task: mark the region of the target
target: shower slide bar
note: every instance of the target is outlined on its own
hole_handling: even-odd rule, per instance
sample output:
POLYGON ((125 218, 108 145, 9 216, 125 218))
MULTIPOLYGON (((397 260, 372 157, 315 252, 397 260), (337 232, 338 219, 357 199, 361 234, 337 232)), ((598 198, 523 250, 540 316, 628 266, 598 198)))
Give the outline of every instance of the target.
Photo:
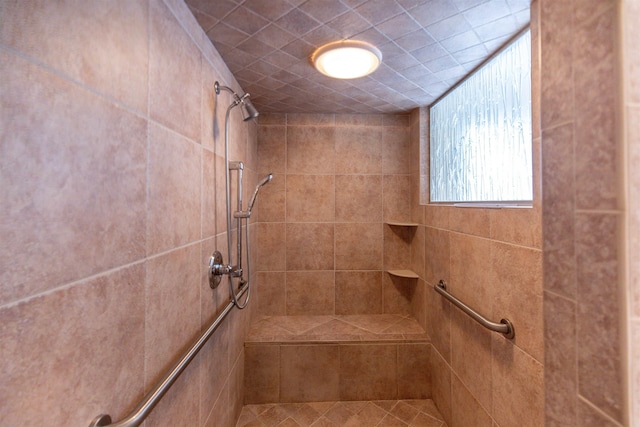
MULTIPOLYGON (((156 385, 152 390, 147 393, 135 409, 125 418, 118 422, 112 423, 110 415, 101 414, 91 421, 90 427, 135 427, 140 426, 148 415, 193 359, 233 308, 235 304, 232 299, 215 319, 211 322, 207 328, 193 343, 189 349, 185 352, 181 358, 165 375, 156 385)), ((246 283, 237 294, 238 299, 249 289, 246 283)))
POLYGON ((500 320, 500 324, 487 319, 480 314, 479 313, 451 294, 446 289, 446 283, 441 279, 438 284, 434 285, 434 290, 437 292, 464 312, 474 320, 486 328, 492 331, 502 333, 507 338, 512 340, 515 336, 515 331, 513 325, 509 320, 504 318, 500 320))

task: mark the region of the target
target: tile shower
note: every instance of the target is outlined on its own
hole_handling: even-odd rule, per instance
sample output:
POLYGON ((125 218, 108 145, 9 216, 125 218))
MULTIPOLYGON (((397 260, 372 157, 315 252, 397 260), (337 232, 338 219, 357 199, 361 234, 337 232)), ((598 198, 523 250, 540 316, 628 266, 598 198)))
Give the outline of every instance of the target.
MULTIPOLYGON (((424 396, 397 396, 398 390, 387 391, 386 398, 433 398, 448 425, 464 425, 467 420, 495 420, 505 425, 516 425, 519 414, 527 413, 525 425, 540 426, 543 412, 542 267, 539 185, 535 188, 536 202, 533 209, 513 210, 462 209, 419 205, 419 147, 426 142, 426 111, 420 110, 409 116, 271 115, 264 117, 258 128, 259 171, 274 170, 274 186, 266 190, 258 216, 259 313, 266 316, 341 315, 351 324, 349 315, 402 314, 416 319, 433 341, 420 344, 429 357, 424 360, 430 373, 421 380, 430 387, 420 391, 424 396), (449 281, 452 291, 487 314, 512 318, 518 329, 515 346, 501 337, 494 337, 448 305, 430 289, 440 278, 449 281), (414 270, 420 279, 396 278, 385 271, 397 268, 414 270), (384 223, 394 221, 415 222, 417 227, 397 227, 384 223), (492 403, 509 397, 508 407, 492 403), (468 410, 456 412, 450 408, 462 406, 468 410), (509 359, 503 370, 494 368, 509 359), (510 288, 501 293, 499 286, 510 288)), ((292 346, 268 346, 261 350, 248 343, 249 365, 253 359, 263 366, 268 359, 272 374, 261 372, 262 387, 248 403, 261 403, 267 393, 269 401, 300 401, 304 396, 290 396, 286 372, 292 367, 285 352, 294 351, 303 359, 304 346, 292 346)), ((333 372, 332 363, 337 365, 336 371, 348 376, 340 366, 353 357, 333 344, 325 372, 333 372)), ((335 388, 321 401, 348 394, 337 377, 335 388)), ((400 365, 388 364, 395 373, 402 369, 400 365)), ((250 391, 253 375, 246 373, 250 391)), ((402 354, 394 349, 392 362, 402 354)), ((313 339, 314 331, 310 328, 306 339, 313 339)))
MULTIPOLYGON (((608 53, 617 10, 611 2, 557 2, 541 0, 532 4, 532 20, 542 51, 534 91, 541 93, 542 131, 534 132, 536 188, 533 210, 460 209, 420 205, 420 146, 426 139, 427 112, 418 109, 407 116, 266 115, 257 127, 233 121, 231 151, 246 162, 251 185, 262 172, 274 172, 274 181, 264 189, 254 224, 257 297, 249 310, 233 314, 148 419, 147 425, 231 426, 239 416, 244 401, 245 359, 250 357, 243 344, 257 316, 321 316, 394 315, 412 319, 427 332, 430 395, 449 426, 492 425, 625 425, 621 392, 603 394, 598 384, 584 380, 584 368, 608 388, 626 374, 615 362, 605 370, 588 368, 599 359, 590 342, 619 357, 615 317, 620 309, 609 295, 586 295, 586 264, 603 267, 594 273, 608 274, 617 269, 617 222, 623 211, 615 197, 605 197, 616 185, 612 118, 586 108, 599 93, 580 90, 587 86, 611 93, 612 87, 592 85, 589 79, 612 71, 595 67, 615 60, 579 54, 579 46, 595 44, 608 53), (492 317, 511 317, 517 329, 514 343, 480 329, 428 288, 444 277, 453 292, 492 317), (584 311, 598 301, 611 309, 601 328, 584 340, 584 311), (575 159, 570 145, 575 129, 606 138, 580 137, 579 143, 593 143, 575 159), (392 279, 385 271, 390 268, 411 268, 420 279, 392 279), (610 173, 593 188, 590 169, 603 162, 610 173), (557 274, 564 282, 553 281, 550 271, 571 271, 574 249, 579 260, 575 274, 557 274), (384 224, 390 219, 416 222, 416 228, 400 229, 384 224), (573 187, 578 207, 562 203, 565 189, 573 187), (609 251, 596 260, 587 256, 604 241, 609 251), (578 236, 600 235, 606 239, 592 240, 562 234, 575 230, 578 236), (557 354, 576 354, 577 367, 557 354)), ((181 0, 126 2, 116 9, 98 2, 28 9, 23 2, 0 1, 0 127, 1 205, 0 360, 4 360, 0 386, 0 425, 33 425, 50 418, 60 425, 84 425, 102 410, 123 416, 227 299, 222 290, 212 295, 206 279, 205 265, 212 250, 225 247, 220 125, 227 102, 217 103, 212 89, 215 79, 235 86, 234 79, 181 0), (91 17, 108 15, 109 26, 91 17), (84 25, 67 26, 72 19, 84 25)), ((637 113, 637 95, 626 100, 630 116, 637 113)), ((638 138, 632 126, 628 139, 638 138)))

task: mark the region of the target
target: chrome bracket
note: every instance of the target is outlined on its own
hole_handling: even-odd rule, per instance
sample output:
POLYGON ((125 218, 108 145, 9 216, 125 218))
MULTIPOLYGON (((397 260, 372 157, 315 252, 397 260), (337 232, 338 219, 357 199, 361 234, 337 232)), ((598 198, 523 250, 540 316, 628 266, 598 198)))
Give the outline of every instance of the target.
POLYGON ((229 170, 244 170, 244 163, 241 161, 230 161, 229 164, 229 170))

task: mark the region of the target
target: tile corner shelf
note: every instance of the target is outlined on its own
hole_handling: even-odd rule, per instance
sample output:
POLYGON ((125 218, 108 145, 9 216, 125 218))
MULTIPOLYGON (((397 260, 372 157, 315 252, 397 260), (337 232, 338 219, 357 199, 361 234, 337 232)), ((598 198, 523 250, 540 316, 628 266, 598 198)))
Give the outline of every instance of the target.
POLYGON ((410 270, 387 270, 387 273, 394 276, 401 277, 405 278, 418 279, 419 277, 416 273, 410 270))
POLYGON ((392 226, 411 227, 415 227, 420 226, 418 225, 420 224, 411 222, 395 221, 386 221, 385 223, 392 226))

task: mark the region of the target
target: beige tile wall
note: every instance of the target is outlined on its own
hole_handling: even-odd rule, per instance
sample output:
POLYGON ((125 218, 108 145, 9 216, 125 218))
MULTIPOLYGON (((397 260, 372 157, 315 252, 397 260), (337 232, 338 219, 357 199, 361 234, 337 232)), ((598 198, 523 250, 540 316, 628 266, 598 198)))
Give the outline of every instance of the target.
MULTIPOLYGON (((534 209, 526 211, 474 211, 428 206, 423 209, 414 203, 413 218, 424 218, 426 253, 425 278, 427 285, 442 277, 453 283, 474 280, 478 285, 454 289, 457 293, 495 316, 505 312, 516 324, 517 337, 513 345, 496 335, 489 337, 452 308, 427 291, 427 325, 435 350, 432 356, 434 400, 453 426, 477 423, 507 425, 636 425, 638 418, 637 320, 634 312, 635 288, 629 287, 630 396, 629 415, 625 415, 623 356, 625 352, 621 327, 623 279, 619 275, 624 241, 620 189, 621 154, 617 140, 622 133, 626 136, 627 166, 629 281, 635 284, 635 182, 633 170, 636 113, 637 44, 632 43, 638 13, 635 2, 567 2, 541 1, 532 3, 532 27, 535 43, 533 92, 540 95, 539 107, 534 107, 534 130, 534 152, 538 153, 534 167, 545 191, 536 190, 534 209), (627 125, 622 131, 617 96, 618 15, 627 23, 625 47, 625 110, 627 125), (503 283, 520 283, 517 288, 500 289, 503 283), (469 411, 451 410, 464 405, 469 411), (624 11, 619 15, 618 5, 624 4, 624 11)), ((420 123, 429 124, 425 110, 412 114, 412 158, 418 159, 426 150, 419 151, 416 141, 424 137, 420 123)), ((426 172, 417 161, 412 168, 415 183, 427 183, 426 172)), ((416 185, 413 199, 425 201, 425 193, 416 185)), ((412 245, 412 255, 423 250, 412 245)))
POLYGON ((636 1, 623 1, 621 17, 623 44, 623 75, 625 127, 623 133, 625 139, 627 186, 626 190, 627 198, 626 210, 627 218, 626 231, 628 236, 627 247, 628 272, 627 277, 627 311, 628 315, 627 324, 628 355, 629 363, 627 374, 629 381, 629 406, 628 415, 631 421, 629 425, 635 427, 640 426, 640 257, 640 205, 640 177, 637 166, 640 161, 640 85, 640 45, 636 42, 638 27, 640 20, 640 3, 636 1))
MULTIPOLYGON (((547 425, 620 425, 623 421, 616 315, 620 309, 612 292, 597 293, 592 280, 616 281, 619 216, 616 158, 611 142, 616 123, 605 106, 614 102, 610 76, 614 72, 615 2, 557 2, 541 0, 542 134, 534 135, 537 152, 544 152, 544 280, 541 276, 541 210, 465 210, 419 205, 419 185, 413 185, 412 197, 394 190, 422 180, 417 145, 428 119, 422 109, 410 118, 383 116, 309 115, 263 116, 259 127, 245 125, 232 113, 231 158, 246 161, 248 182, 255 182, 258 157, 261 172, 273 171, 276 177, 259 197, 258 253, 261 311, 271 314, 411 311, 430 332, 435 349, 432 358, 434 398, 451 426, 466 426, 471 420, 502 425, 542 425, 542 360, 545 364, 547 425), (492 317, 514 317, 518 335, 514 343, 480 330, 428 288, 440 278, 492 317), (383 268, 413 268, 422 278, 416 283, 389 279, 383 268), (413 219, 422 224, 415 230, 382 225, 385 219, 413 219), (545 355, 542 348, 542 283, 544 283, 545 355), (595 315, 597 330, 588 330, 595 315), (311 293, 302 285, 315 284, 311 293)), ((101 411, 118 419, 126 414, 168 364, 227 300, 226 286, 210 292, 204 267, 212 250, 224 250, 223 123, 228 97, 218 101, 212 90, 214 80, 236 83, 181 1, 155 0, 108 5, 102 2, 25 4, 0 0, 0 129, 1 236, 0 259, 0 360, 4 360, 0 388, 0 425, 33 425, 46 418, 65 425, 84 425, 101 411)), ((152 415, 154 425, 232 425, 242 402, 243 335, 251 313, 234 311, 152 415)), ((629 236, 637 228, 633 169, 639 114, 637 43, 630 42, 639 15, 636 3, 623 0, 627 32, 625 50, 628 183, 629 236)), ((632 302, 629 313, 632 423, 640 419, 638 399, 638 303, 632 302)), ((629 280, 635 285, 635 242, 629 241, 629 280)), ((636 287, 629 288, 632 301, 638 301, 636 287)))
MULTIPOLYGON (((536 427, 544 425, 544 363, 542 242, 540 133, 534 125, 534 201, 531 209, 495 209, 461 208, 438 205, 421 205, 428 197, 428 166, 424 160, 428 149, 428 109, 414 110, 411 117, 412 220, 421 224, 411 244, 412 268, 421 275, 418 286, 425 308, 420 319, 434 343, 430 360, 433 399, 450 427, 483 426, 527 426, 536 427), (509 318, 515 326, 516 338, 510 341, 499 334, 489 332, 442 298, 431 288, 443 278, 450 292, 489 318, 498 321, 502 318, 509 318)), ((531 27, 534 44, 534 89, 539 77, 535 43, 538 38, 537 26, 531 27)), ((538 99, 534 96, 534 112, 538 107, 538 99)))
POLYGON ((623 255, 621 251, 624 198, 620 192, 622 154, 618 128, 623 122, 619 113, 618 18, 620 1, 561 2, 539 0, 541 55, 541 112, 544 197, 543 201, 545 337, 546 424, 551 426, 626 425, 624 388, 622 319, 623 307, 621 298, 624 280, 621 275, 623 255))
POLYGON ((395 220, 408 221, 411 217, 409 117, 401 115, 272 114, 261 116, 258 131, 258 156, 260 173, 274 172, 274 179, 260 194, 258 252, 260 297, 259 310, 263 315, 412 313, 412 301, 415 306, 416 280, 393 278, 385 273, 386 269, 411 268, 410 242, 419 238, 413 229, 386 225, 385 221, 395 220))
MULTIPOLYGON (((431 338, 434 350, 431 359, 433 398, 449 425, 462 427, 468 425, 535 426, 543 425, 544 404, 543 367, 544 358, 542 288, 542 259, 540 225, 540 187, 536 186, 534 207, 530 209, 489 210, 426 205, 416 209, 420 214, 413 219, 420 222, 425 238, 411 248, 412 252, 424 254, 424 272, 418 282, 426 308, 421 319, 431 338), (516 338, 511 341, 480 326, 433 291, 432 287, 441 279, 446 280, 449 291, 488 317, 497 321, 504 317, 509 319, 515 324, 516 338), (527 221, 530 229, 526 238, 500 230, 514 227, 527 221)), ((419 183, 417 169, 414 182, 419 183)))
POLYGON ((329 401, 411 399, 431 398, 431 375, 429 367, 430 344, 425 342, 350 342, 335 342, 331 343, 247 343, 245 351, 247 371, 245 378, 245 404, 329 401))
MULTIPOLYGON (((224 284, 214 293, 208 286, 205 267, 213 249, 225 249, 223 120, 230 98, 226 93, 217 99, 212 88, 215 79, 238 88, 236 82, 182 1, 50 2, 16 2, 0 0, 0 218, 0 402, 0 425, 36 425, 46 419, 57 425, 86 425, 100 413, 109 413, 116 421, 127 414, 227 301, 228 289, 224 284)), ((234 311, 149 417, 149 426, 232 426, 240 411, 243 394, 243 343, 251 312, 234 311)), ((233 111, 231 127, 231 158, 246 161, 247 193, 257 178, 257 126, 241 123, 239 112, 233 111)))

